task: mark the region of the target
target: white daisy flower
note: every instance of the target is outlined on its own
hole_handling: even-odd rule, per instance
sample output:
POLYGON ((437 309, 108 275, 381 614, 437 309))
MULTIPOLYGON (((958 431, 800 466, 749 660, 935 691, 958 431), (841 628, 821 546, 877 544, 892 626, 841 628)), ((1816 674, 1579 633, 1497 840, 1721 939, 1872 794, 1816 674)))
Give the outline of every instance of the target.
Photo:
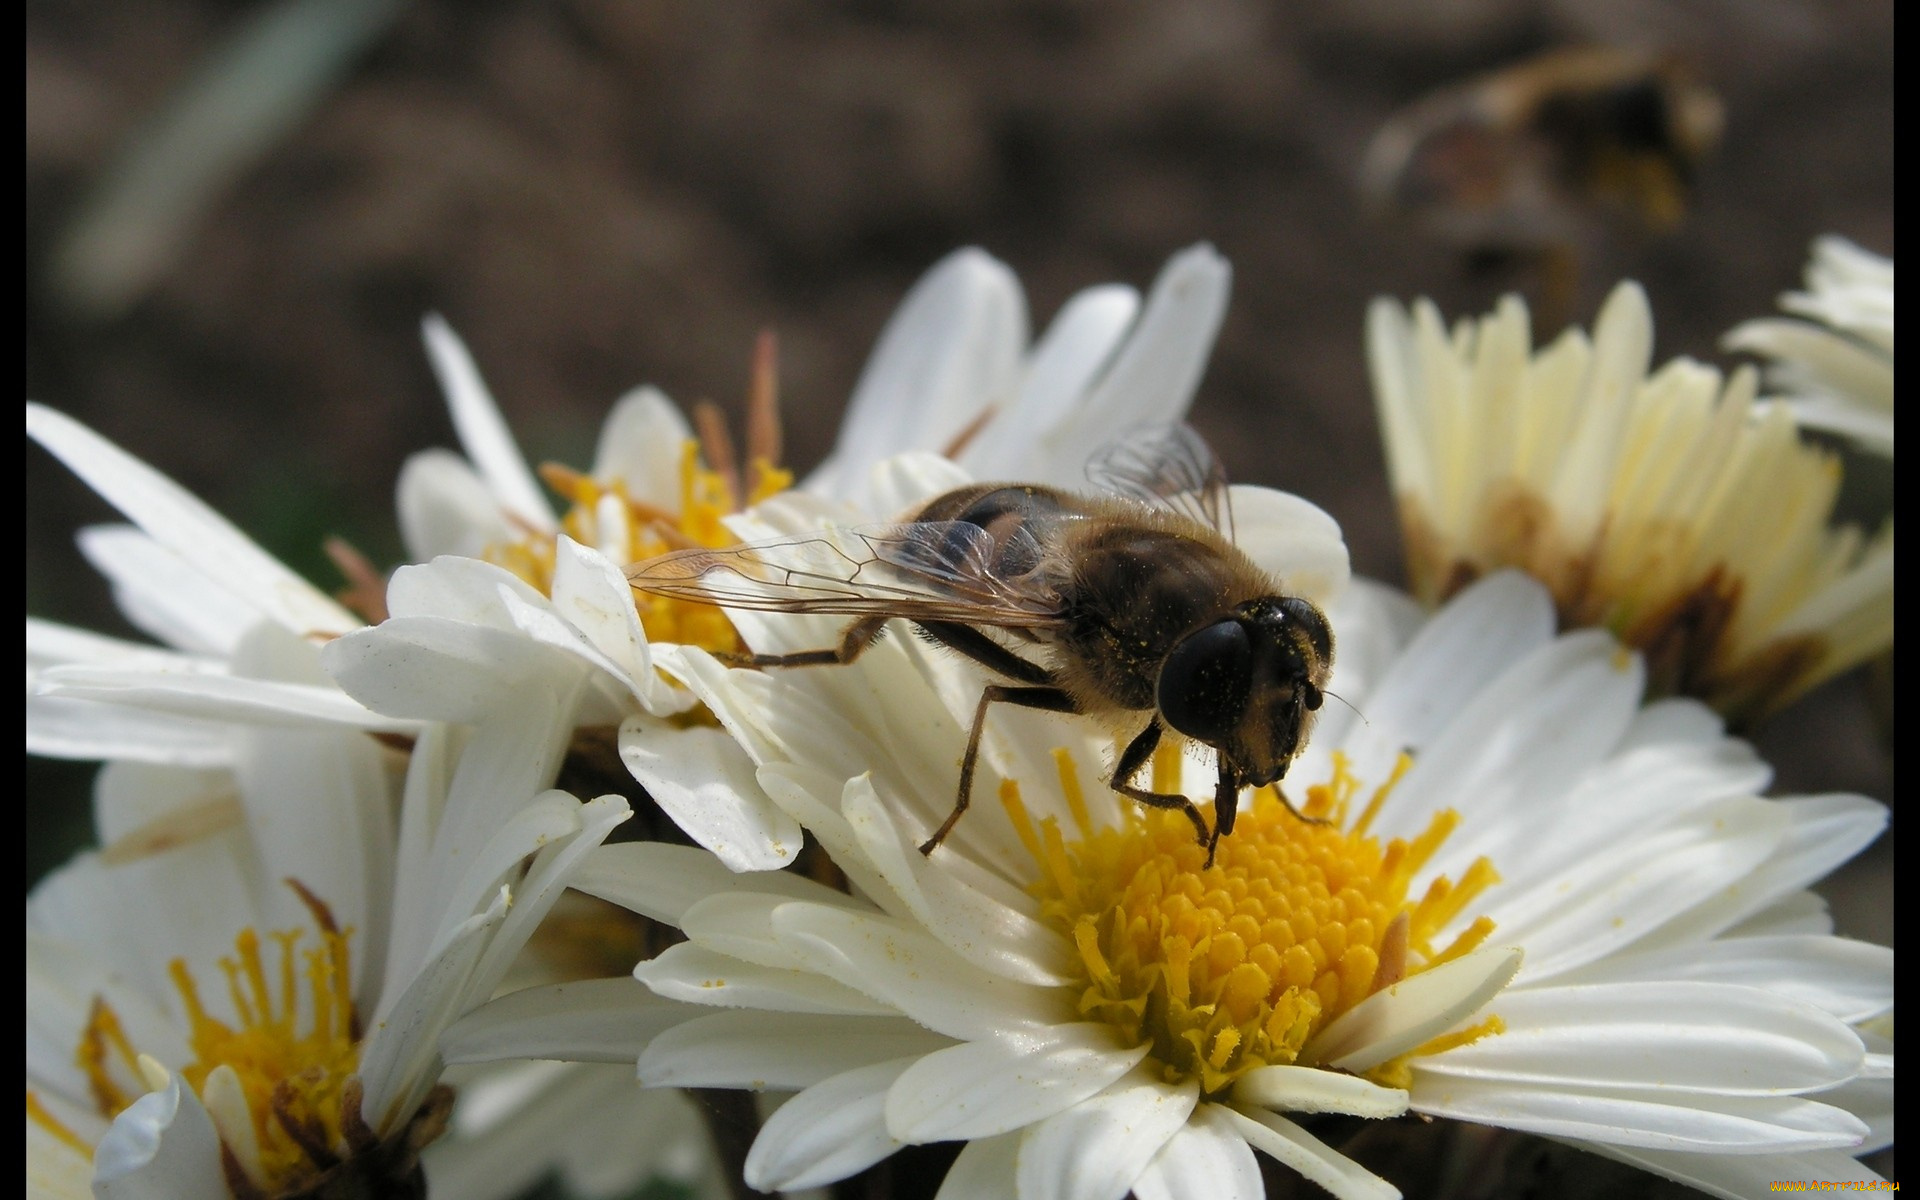
POLYGON ((1646 655, 1654 692, 1693 695, 1740 722, 1777 710, 1817 684, 1888 649, 1893 641, 1893 531, 1891 522, 1874 538, 1831 524, 1842 471, 1835 456, 1802 443, 1790 413, 1755 405, 1755 372, 1741 368, 1731 376, 1683 358, 1650 373, 1653 325, 1644 293, 1634 284, 1621 284, 1604 305, 1591 338, 1574 328, 1535 353, 1524 303, 1510 296, 1488 317, 1446 329, 1436 308, 1423 300, 1410 314, 1391 301, 1375 301, 1368 318, 1369 359, 1414 594, 1434 606, 1475 578, 1506 566, 1519 567, 1548 585, 1565 628, 1602 626, 1646 655))
POLYGON ((418 723, 375 715, 339 692, 318 668, 317 644, 361 626, 359 619, 268 554, 208 506, 146 464, 62 413, 29 402, 26 431, 131 520, 134 526, 101 526, 80 531, 80 551, 106 576, 127 619, 162 645, 143 645, 32 617, 26 621, 27 672, 26 747, 30 754, 88 760, 130 760, 195 767, 225 767, 233 763, 232 722, 345 728, 409 735, 418 723), (242 643, 264 624, 285 634, 291 661, 271 678, 234 672, 232 662, 242 643))
MULTIPOLYGON (((1396 1187, 1314 1136, 1314 1114, 1445 1117, 1571 1141, 1722 1195, 1757 1195, 1768 1178, 1874 1179, 1852 1156, 1891 1140, 1891 1049, 1869 1053, 1854 1025, 1891 1011, 1891 951, 1835 937, 1809 885, 1878 835, 1885 809, 1858 796, 1761 799, 1769 771, 1694 701, 1642 702, 1642 664, 1599 630, 1555 636, 1553 605, 1536 583, 1506 572, 1472 587, 1419 629, 1404 600, 1358 585, 1330 608, 1342 652, 1318 732, 1288 776, 1311 825, 1259 792, 1210 867, 1181 814, 1140 808, 1101 787, 1104 746, 1063 717, 992 721, 974 805, 931 857, 915 848, 953 804, 954 765, 979 689, 979 674, 910 638, 884 639, 849 667, 732 672, 689 652, 688 681, 756 757, 761 781, 844 870, 851 894, 785 873, 737 875, 693 848, 630 844, 600 850, 575 886, 680 927, 689 938, 635 969, 658 994, 719 1010, 654 1037, 638 1060, 643 1083, 795 1092, 766 1122, 745 1164, 750 1186, 795 1189, 847 1178, 910 1143, 966 1141, 940 1194, 1039 1197, 1261 1197, 1258 1150, 1342 1197, 1396 1195, 1396 1187)), ((771 615, 748 636, 782 650, 823 643, 831 622, 771 615)), ((1158 786, 1205 791, 1197 766, 1162 755, 1158 786)))
MULTIPOLYGON (((488 999, 585 854, 629 813, 615 794, 584 802, 546 787, 570 730, 556 720, 496 703, 464 724, 420 727, 404 760, 359 731, 241 725, 225 732, 226 761, 213 770, 117 760, 101 771, 95 813, 104 846, 42 881, 27 903, 28 1184, 48 1196, 253 1197, 356 1183, 375 1192, 418 1185, 418 1151, 439 1133, 448 1114, 439 1039, 452 1020, 488 999)), ((309 646, 264 622, 237 640, 228 663, 235 678, 281 683, 305 670, 309 646)), ((627 1024, 646 1003, 636 986, 627 1024)))
MULTIPOLYGON (((362 627, 358 618, 291 572, 178 485, 61 413, 29 404, 27 431, 135 521, 135 526, 85 529, 78 538, 83 553, 107 575, 129 620, 166 645, 141 645, 40 619, 28 618, 27 748, 30 753, 109 762, 102 792, 154 819, 139 837, 185 839, 244 823, 228 776, 256 760, 264 736, 292 737, 290 729, 349 729, 409 740, 423 735, 428 722, 373 713, 345 694, 320 668, 320 645, 362 627), (165 814, 137 790, 181 791, 182 815, 165 814), (137 764, 194 769, 181 784, 137 764), (209 788, 230 798, 196 808, 191 788, 209 788), (264 653, 273 669, 258 669, 264 653)), ((533 1169, 554 1167, 585 1185, 642 1177, 659 1165, 662 1150, 646 1139, 625 1137, 614 1154, 595 1144, 523 1139, 501 1111, 511 1080, 472 1075, 480 1116, 463 1099, 452 1114, 452 1135, 431 1157, 430 1175, 451 1177, 463 1197, 515 1195, 497 1161, 504 1154, 533 1169)), ((540 1120, 578 1128, 619 1113, 645 1129, 670 1101, 628 1085, 623 1105, 589 1066, 568 1069, 584 1086, 548 1081, 558 1096, 541 1095, 540 1120)), ((84 1193, 93 1178, 93 1146, 104 1126, 100 1115, 67 1113, 64 1128, 91 1131, 67 1141, 30 1124, 29 1139, 47 1152, 30 1157, 29 1175, 49 1169, 84 1193)), ((297 872, 335 912, 351 917, 369 906, 338 899, 310 865, 297 872)), ((342 762, 314 766, 326 774, 349 769, 374 743, 334 737, 342 762)), ((351 921, 362 943, 393 916, 389 899, 373 906, 377 919, 351 921)), ((514 660, 524 673, 510 682, 528 694, 563 695, 555 681, 529 686, 525 655, 514 660)), ((564 701, 524 719, 529 730, 582 706, 564 701)), ((391 867, 394 849, 377 852, 378 832, 362 828, 360 850, 391 867)), ((558 801, 537 794, 554 780, 526 783, 520 801, 550 807, 558 801)), ((315 808, 304 815, 340 826, 366 816, 315 808)), ((102 829, 129 828, 129 819, 103 817, 102 829)), ((505 680, 496 690, 478 689, 469 700, 508 693, 505 680)), ((378 824, 392 838, 392 818, 382 811, 378 824)), ((530 983, 523 964, 512 983, 530 983)), ((364 1017, 370 991, 357 996, 364 1017)), ((459 715, 481 723, 478 709, 459 715)))
POLYGON ((1781 296, 1780 307, 1797 318, 1762 318, 1743 323, 1728 333, 1722 343, 1730 351, 1746 351, 1770 360, 1766 373, 1768 386, 1788 398, 1784 402, 1803 426, 1822 430, 1851 441, 1867 451, 1891 459, 1894 451, 1894 263, 1837 236, 1817 238, 1805 276, 1806 290, 1781 296))

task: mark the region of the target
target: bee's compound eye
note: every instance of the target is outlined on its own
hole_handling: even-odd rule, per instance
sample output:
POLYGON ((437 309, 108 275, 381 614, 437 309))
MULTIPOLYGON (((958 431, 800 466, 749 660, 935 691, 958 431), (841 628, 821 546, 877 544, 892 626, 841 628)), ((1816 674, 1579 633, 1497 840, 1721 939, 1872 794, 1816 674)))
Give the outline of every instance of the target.
POLYGON ((1281 611, 1307 635, 1320 661, 1325 662, 1330 661, 1333 653, 1332 636, 1325 615, 1312 603, 1300 597, 1284 597, 1280 604, 1281 611))
POLYGON ((1247 628, 1237 620, 1223 620, 1192 633, 1177 644, 1162 665, 1157 688, 1157 701, 1162 717, 1176 731, 1206 743, 1217 744, 1241 721, 1251 691, 1254 653, 1247 628))

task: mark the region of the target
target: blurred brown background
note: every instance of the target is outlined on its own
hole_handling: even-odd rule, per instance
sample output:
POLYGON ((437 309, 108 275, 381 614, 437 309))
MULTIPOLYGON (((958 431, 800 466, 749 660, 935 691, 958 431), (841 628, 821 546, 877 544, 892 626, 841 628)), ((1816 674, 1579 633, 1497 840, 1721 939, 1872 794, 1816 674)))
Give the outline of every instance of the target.
MULTIPOLYGON (((316 550, 323 534, 342 532, 386 565, 397 560, 390 490, 404 455, 453 438, 417 338, 421 314, 442 311, 469 343, 528 455, 583 462, 606 404, 638 382, 737 407, 756 330, 778 330, 790 461, 803 469, 820 459, 874 335, 914 278, 952 247, 975 242, 1008 262, 1024 279, 1037 329, 1076 288, 1115 279, 1146 287, 1170 252, 1211 240, 1235 266, 1233 304, 1193 416, 1237 478, 1299 490, 1343 521, 1359 571, 1398 580, 1400 563, 1361 350, 1362 312, 1371 295, 1433 295, 1450 316, 1476 313, 1529 276, 1361 215, 1354 183, 1366 139, 1393 110, 1435 87, 1557 44, 1656 45, 1682 51, 1725 100, 1726 138, 1701 171, 1696 205, 1678 233, 1660 237, 1615 230, 1590 246, 1574 312, 1584 323, 1615 279, 1637 277, 1653 297, 1660 359, 1683 353, 1718 361, 1717 337, 1798 283, 1811 237, 1836 231, 1884 254, 1893 251, 1893 4, 1884 0, 1519 0, 1130 3, 628 3, 339 3, 362 22, 360 46, 164 239, 155 266, 116 301, 80 285, 61 248, 116 161, 156 137, 154 121, 233 39, 277 10, 256 3, 30 2, 26 22, 26 395, 71 412, 181 481, 317 580, 338 580, 316 550)), ((125 630, 71 545, 72 530, 109 514, 44 453, 27 449, 27 610, 99 629, 125 630)), ((1851 680, 1788 712, 1760 734, 1787 790, 1858 790, 1890 800, 1893 771, 1851 680)), ((84 838, 84 768, 30 765, 29 882, 84 838)), ((1890 836, 1869 858, 1864 895, 1838 892, 1843 930, 1890 941, 1890 836)))

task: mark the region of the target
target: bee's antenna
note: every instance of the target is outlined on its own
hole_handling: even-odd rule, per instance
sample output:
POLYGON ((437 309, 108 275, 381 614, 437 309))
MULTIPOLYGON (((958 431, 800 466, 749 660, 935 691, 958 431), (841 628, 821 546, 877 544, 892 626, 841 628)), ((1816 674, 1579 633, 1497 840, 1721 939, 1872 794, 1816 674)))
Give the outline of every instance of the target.
POLYGON ((1338 694, 1322 688, 1323 695, 1330 697, 1339 701, 1357 716, 1364 725, 1370 726, 1363 712, 1356 706, 1338 694))

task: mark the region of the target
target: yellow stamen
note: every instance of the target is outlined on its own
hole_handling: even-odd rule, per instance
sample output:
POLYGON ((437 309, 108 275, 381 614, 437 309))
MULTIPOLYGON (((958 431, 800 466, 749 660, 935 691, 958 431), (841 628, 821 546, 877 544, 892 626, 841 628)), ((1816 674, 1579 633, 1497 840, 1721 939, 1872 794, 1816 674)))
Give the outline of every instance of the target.
POLYGON ((1472 1026, 1433 1038, 1403 1055, 1393 1058, 1365 1072, 1365 1077, 1381 1086, 1405 1090, 1412 1086, 1412 1063, 1415 1058, 1439 1054, 1505 1032, 1505 1022, 1497 1015, 1492 1015, 1472 1026))
POLYGON ((1063 746, 1053 751, 1057 771, 1068 811, 1079 833, 1084 837, 1093 831, 1094 825, 1070 754, 1063 746))
POLYGON ((61 1142, 90 1159, 94 1152, 94 1147, 58 1119, 44 1104, 32 1089, 27 1089, 26 1094, 26 1113, 27 1119, 61 1142))
MULTIPOLYGON (((1195 1080, 1209 1097, 1221 1094, 1240 1076, 1261 1066, 1295 1063, 1314 1032, 1379 989, 1442 962, 1428 944, 1498 878, 1485 859, 1475 863, 1457 884, 1438 879, 1423 896, 1409 896, 1414 877, 1459 823, 1456 814, 1442 812, 1414 839, 1382 842, 1364 832, 1405 768, 1364 798, 1346 759, 1336 756, 1330 779, 1308 788, 1302 809, 1327 823, 1308 823, 1291 814, 1272 788, 1258 789, 1210 869, 1183 813, 1130 806, 1120 827, 1088 831, 1069 844, 1053 819, 1033 820, 1011 782, 1002 788, 1003 800, 1038 869, 1033 889, 1044 917, 1071 937, 1082 982, 1080 1012, 1115 1026, 1129 1043, 1150 1045, 1150 1062, 1168 1081, 1195 1080)), ((1065 796, 1076 825, 1083 807, 1070 757, 1056 753, 1065 796)), ((1492 924, 1481 917, 1446 948, 1455 957, 1485 938, 1492 924)), ((1155 755, 1155 787, 1174 782, 1172 755, 1155 755)))
POLYGON ((89 1016, 76 1051, 76 1064, 87 1080, 96 1105, 105 1115, 115 1115, 137 1099, 140 1075, 137 1053, 126 1036, 117 1014, 102 998, 96 996, 90 1007, 89 1016), (134 1082, 131 1087, 115 1076, 116 1065, 130 1075, 134 1082))
MULTIPOLYGON (((358 1068, 358 1024, 352 997, 350 943, 353 930, 337 927, 327 906, 295 881, 289 881, 308 908, 319 936, 318 948, 302 949, 304 930, 270 932, 279 962, 270 969, 259 932, 248 926, 236 934, 234 955, 220 960, 234 1023, 216 1017, 203 1002, 198 981, 184 959, 173 959, 167 970, 177 992, 194 1060, 176 1071, 190 1087, 202 1095, 215 1070, 237 1082, 258 1146, 260 1167, 275 1192, 295 1190, 349 1152, 344 1129, 360 1117, 344 1113, 343 1099, 358 1068), (303 1030, 302 1007, 309 1013, 303 1030)), ((141 1094, 122 1080, 128 1074, 146 1089, 167 1078, 164 1067, 136 1053, 110 1004, 96 998, 76 1056, 102 1115, 112 1119, 141 1094)))
MULTIPOLYGON (((569 505, 559 527, 573 541, 595 548, 621 566, 638 563, 678 549, 731 547, 739 542, 726 527, 724 518, 791 488, 794 475, 777 465, 781 449, 774 342, 768 333, 757 344, 748 401, 747 459, 744 477, 724 419, 713 404, 702 402, 693 413, 698 436, 682 444, 678 472, 678 510, 672 512, 629 495, 624 480, 595 478, 556 463, 540 467, 542 480, 569 505)), ((722 654, 738 654, 744 648, 723 610, 712 605, 636 592, 632 599, 649 640, 698 646, 722 654)), ((556 536, 527 528, 513 539, 485 548, 481 557, 510 571, 541 592, 551 596, 556 559, 556 536)))

